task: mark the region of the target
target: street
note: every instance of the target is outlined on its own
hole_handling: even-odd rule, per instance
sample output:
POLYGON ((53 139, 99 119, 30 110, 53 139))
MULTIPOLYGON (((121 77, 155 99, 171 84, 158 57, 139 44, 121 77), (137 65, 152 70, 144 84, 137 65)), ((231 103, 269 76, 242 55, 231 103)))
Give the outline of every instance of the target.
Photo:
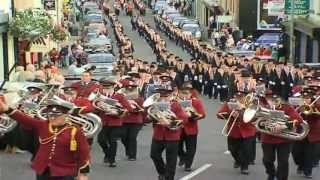
MULTIPOLYGON (((195 170, 202 167, 191 179, 196 180, 263 180, 267 178, 264 167, 262 163, 261 143, 257 143, 257 152, 255 164, 249 167, 250 175, 241 175, 239 169, 234 169, 232 156, 224 153, 227 149, 227 142, 225 137, 220 134, 225 122, 216 118, 216 113, 221 105, 219 100, 208 99, 207 97, 201 97, 205 106, 207 114, 206 118, 200 121, 200 132, 198 138, 198 144, 196 157, 192 168, 195 170)), ((123 146, 120 141, 118 144, 117 163, 117 168, 111 168, 103 163, 103 152, 95 141, 91 151, 92 161, 91 172, 89 175, 89 180, 157 180, 157 174, 150 156, 150 147, 152 135, 152 126, 149 124, 143 127, 138 137, 138 154, 137 161, 127 161, 124 152, 123 146)), ((0 180, 28 180, 35 179, 35 175, 30 167, 30 154, 26 153, 22 154, 5 154, 1 151, 0 156, 0 180)), ((132 40, 135 51, 133 57, 151 62, 156 60, 156 58, 151 49, 142 37, 140 37, 137 32, 132 31, 129 17, 124 15, 125 13, 121 12, 119 19, 124 27, 124 33, 132 40)), ((166 41, 168 49, 173 53, 179 56, 185 61, 191 60, 189 54, 185 52, 173 42, 168 39, 162 32, 161 37, 166 41)), ((290 157, 290 165, 289 180, 299 180, 305 178, 296 174, 296 167, 290 157)), ((180 179, 191 173, 184 171, 182 167, 177 167, 176 174, 176 179, 180 179)), ((153 29, 155 29, 152 13, 148 10, 145 19, 146 23, 150 24, 153 29)), ((314 169, 313 175, 313 179, 320 179, 320 172, 319 167, 314 169)), ((109 25, 108 29, 112 30, 109 25)))

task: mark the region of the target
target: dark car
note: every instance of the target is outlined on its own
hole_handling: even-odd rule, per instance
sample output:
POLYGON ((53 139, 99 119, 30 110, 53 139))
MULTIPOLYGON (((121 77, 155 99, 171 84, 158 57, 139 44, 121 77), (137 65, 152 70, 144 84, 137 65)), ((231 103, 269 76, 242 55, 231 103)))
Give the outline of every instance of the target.
POLYGON ((94 54, 89 54, 88 57, 87 61, 88 63, 89 64, 96 67, 97 68, 93 71, 93 75, 104 74, 106 74, 107 75, 112 73, 113 64, 115 63, 115 59, 114 55, 113 55, 109 53, 98 53, 94 54))
POLYGON ((102 52, 108 52, 113 53, 113 50, 112 41, 109 37, 105 36, 98 36, 100 37, 90 39, 89 42, 85 43, 84 46, 84 51, 88 53, 92 53, 104 51, 102 52))

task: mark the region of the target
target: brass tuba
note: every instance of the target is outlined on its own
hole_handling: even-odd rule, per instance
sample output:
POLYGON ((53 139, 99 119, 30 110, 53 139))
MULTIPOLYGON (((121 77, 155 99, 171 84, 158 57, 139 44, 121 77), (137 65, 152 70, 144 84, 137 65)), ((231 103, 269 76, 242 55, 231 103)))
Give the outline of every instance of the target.
POLYGON ((170 108, 171 108, 170 102, 159 102, 160 96, 160 94, 159 93, 155 93, 145 100, 143 105, 145 108, 149 108, 147 109, 147 113, 150 119, 160 124, 164 124, 169 126, 167 127, 171 130, 176 130, 181 128, 182 126, 182 121, 177 119, 177 118, 174 112, 172 112, 170 108))
POLYGON ((90 100, 94 101, 92 102, 94 107, 99 110, 110 116, 119 117, 120 117, 124 116, 127 111, 124 108, 117 100, 113 99, 103 95, 98 91, 94 96, 95 97, 89 97, 89 101, 90 100))
POLYGON ((308 134, 310 129, 308 123, 305 121, 302 122, 300 126, 302 128, 293 128, 293 124, 291 124, 289 116, 285 115, 283 111, 269 109, 259 106, 257 107, 249 110, 257 120, 256 119, 255 126, 257 130, 257 131, 274 136, 292 140, 301 140, 305 138, 308 134), (274 133, 275 129, 279 126, 283 127, 280 129, 282 129, 280 133, 274 133))
MULTIPOLYGON (((101 129, 102 127, 102 123, 100 117, 93 113, 87 113, 85 114, 80 114, 76 115, 68 114, 66 120, 70 123, 77 126, 81 127, 84 133, 87 138, 91 138, 95 136, 101 129)), ((54 98, 50 99, 51 103, 56 104, 63 104, 71 108, 72 109, 77 108, 74 104, 66 101, 62 99, 57 96, 53 96, 53 97, 54 98)), ((46 107, 42 107, 37 113, 37 117, 41 119, 42 120, 47 120, 47 116, 46 107)))

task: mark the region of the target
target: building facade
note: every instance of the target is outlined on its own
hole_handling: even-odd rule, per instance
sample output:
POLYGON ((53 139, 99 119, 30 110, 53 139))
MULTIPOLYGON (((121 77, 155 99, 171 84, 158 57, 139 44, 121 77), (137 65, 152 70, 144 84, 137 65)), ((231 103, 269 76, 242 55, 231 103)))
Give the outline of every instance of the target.
POLYGON ((14 38, 9 34, 8 29, 8 23, 12 16, 12 5, 13 5, 11 0, 5 0, 1 2, 0 11, 0 81, 2 81, 9 78, 8 75, 9 75, 9 71, 13 66, 15 64, 16 58, 14 38))

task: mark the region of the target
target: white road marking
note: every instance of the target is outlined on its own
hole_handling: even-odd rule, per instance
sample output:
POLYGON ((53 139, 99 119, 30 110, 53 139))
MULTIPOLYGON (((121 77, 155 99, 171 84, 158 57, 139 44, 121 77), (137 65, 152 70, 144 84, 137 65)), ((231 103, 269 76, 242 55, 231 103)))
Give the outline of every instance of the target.
POLYGON ((179 179, 182 180, 189 180, 201 173, 206 170, 213 165, 211 164, 206 164, 202 166, 195 170, 191 173, 179 179))

